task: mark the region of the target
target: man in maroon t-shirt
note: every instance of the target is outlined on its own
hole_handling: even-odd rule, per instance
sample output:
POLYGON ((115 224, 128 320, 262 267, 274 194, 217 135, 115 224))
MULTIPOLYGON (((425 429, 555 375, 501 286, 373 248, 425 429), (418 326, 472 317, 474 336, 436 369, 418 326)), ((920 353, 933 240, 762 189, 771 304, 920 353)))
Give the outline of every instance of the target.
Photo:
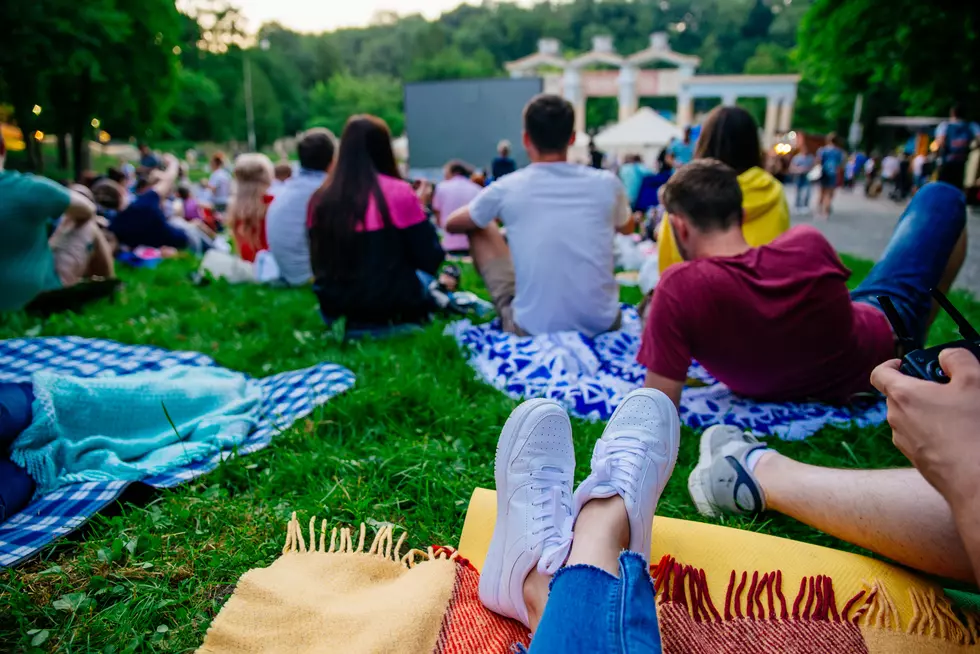
POLYGON ((827 240, 811 226, 795 227, 768 245, 752 249, 742 235, 742 198, 734 170, 715 160, 699 160, 679 170, 665 186, 664 201, 684 263, 669 267, 656 287, 638 359, 647 369, 646 386, 662 390, 678 404, 691 360, 698 360, 713 376, 739 394, 760 400, 845 402, 857 392, 871 391, 870 374, 874 367, 896 355, 895 336, 876 299, 880 295, 889 295, 919 344, 925 340, 931 306, 930 289, 949 287, 965 256, 965 206, 962 193, 945 184, 929 184, 915 198, 902 216, 883 258, 853 295, 845 285, 850 275, 827 240))

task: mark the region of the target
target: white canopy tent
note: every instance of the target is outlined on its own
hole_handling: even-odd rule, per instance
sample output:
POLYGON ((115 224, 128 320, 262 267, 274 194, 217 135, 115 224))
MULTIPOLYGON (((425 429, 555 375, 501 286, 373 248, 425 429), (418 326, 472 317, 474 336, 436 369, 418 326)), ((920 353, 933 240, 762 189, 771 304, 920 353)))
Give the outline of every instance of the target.
POLYGON ((649 107, 642 107, 633 116, 599 133, 595 138, 596 146, 612 155, 640 154, 646 161, 650 161, 675 138, 681 138, 684 131, 649 107))

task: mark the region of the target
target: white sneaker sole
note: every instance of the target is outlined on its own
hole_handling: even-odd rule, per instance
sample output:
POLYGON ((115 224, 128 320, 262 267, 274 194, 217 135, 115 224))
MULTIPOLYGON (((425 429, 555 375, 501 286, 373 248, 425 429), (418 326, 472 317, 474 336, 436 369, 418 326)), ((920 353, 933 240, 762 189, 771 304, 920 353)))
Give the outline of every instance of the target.
POLYGON ((712 425, 702 434, 699 449, 699 458, 698 463, 692 471, 688 480, 688 490, 700 514, 709 517, 717 518, 721 514, 709 500, 709 490, 705 487, 710 484, 709 474, 713 458, 710 444, 713 430, 724 429, 725 425, 712 425))
POLYGON ((510 597, 500 597, 506 592, 503 582, 503 564, 507 543, 506 524, 509 516, 507 510, 509 497, 507 492, 501 492, 507 486, 507 469, 515 438, 520 434, 525 423, 542 408, 561 407, 555 401, 546 399, 534 399, 521 404, 510 416, 502 429, 495 455, 495 479, 497 511, 493 534, 481 574, 479 588, 479 596, 483 604, 489 609, 501 615, 515 619, 527 625, 526 608, 524 615, 520 615, 520 611, 514 611, 510 597))

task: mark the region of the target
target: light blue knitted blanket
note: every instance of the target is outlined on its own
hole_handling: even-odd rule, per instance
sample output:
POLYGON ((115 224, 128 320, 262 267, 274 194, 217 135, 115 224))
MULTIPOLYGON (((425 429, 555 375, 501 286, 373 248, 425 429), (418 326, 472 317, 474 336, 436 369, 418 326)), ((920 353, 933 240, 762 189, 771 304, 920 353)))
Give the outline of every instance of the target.
POLYGON ((38 496, 70 483, 115 480, 138 480, 209 457, 221 450, 231 449, 242 443, 257 423, 262 396, 258 383, 242 374, 219 368, 176 366, 164 370, 112 377, 84 378, 39 372, 32 375, 35 397, 33 424, 16 439, 11 449, 11 460, 26 468, 37 484, 38 496))

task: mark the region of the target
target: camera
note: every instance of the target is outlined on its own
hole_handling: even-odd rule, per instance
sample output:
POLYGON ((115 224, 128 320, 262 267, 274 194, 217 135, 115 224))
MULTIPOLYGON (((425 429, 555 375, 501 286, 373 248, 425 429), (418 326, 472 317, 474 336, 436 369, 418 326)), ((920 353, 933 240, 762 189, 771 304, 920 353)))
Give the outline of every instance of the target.
POLYGON ((940 290, 932 289, 931 294, 938 304, 957 324, 962 340, 952 342, 927 348, 918 348, 905 323, 888 296, 879 296, 878 300, 882 309, 889 321, 904 353, 900 369, 903 374, 916 378, 943 384, 948 383, 950 379, 940 365, 938 358, 942 350, 960 348, 968 350, 980 361, 980 334, 952 304, 940 290))

